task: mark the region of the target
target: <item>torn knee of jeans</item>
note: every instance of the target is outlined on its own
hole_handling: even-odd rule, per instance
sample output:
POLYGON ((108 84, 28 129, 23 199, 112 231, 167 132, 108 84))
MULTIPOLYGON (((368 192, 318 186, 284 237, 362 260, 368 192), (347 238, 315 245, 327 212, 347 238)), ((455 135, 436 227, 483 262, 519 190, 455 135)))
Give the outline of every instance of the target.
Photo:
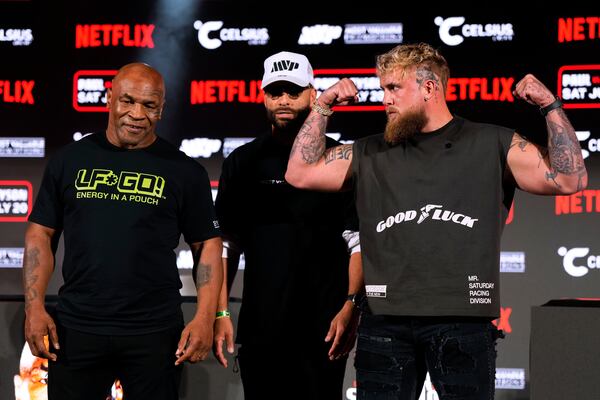
POLYGON ((465 397, 470 396, 474 394, 478 391, 478 387, 469 385, 446 384, 442 383, 441 388, 435 388, 446 398, 459 398, 461 399, 465 397))
POLYGON ((475 360, 471 355, 464 352, 456 339, 448 339, 443 342, 439 354, 440 359, 439 359, 441 370, 447 372, 451 371, 454 372, 463 372, 475 370, 476 364, 475 360))

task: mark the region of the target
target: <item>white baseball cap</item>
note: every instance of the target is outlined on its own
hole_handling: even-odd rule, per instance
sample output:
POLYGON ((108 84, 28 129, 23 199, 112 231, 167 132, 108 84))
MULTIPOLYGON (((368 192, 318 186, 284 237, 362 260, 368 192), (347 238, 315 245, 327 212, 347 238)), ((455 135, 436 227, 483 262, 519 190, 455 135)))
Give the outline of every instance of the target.
POLYGON ((295 84, 301 87, 307 87, 309 84, 314 86, 314 79, 313 70, 306 56, 296 53, 282 51, 267 58, 264 62, 264 74, 262 79, 261 90, 273 82, 282 81, 287 81, 295 84))

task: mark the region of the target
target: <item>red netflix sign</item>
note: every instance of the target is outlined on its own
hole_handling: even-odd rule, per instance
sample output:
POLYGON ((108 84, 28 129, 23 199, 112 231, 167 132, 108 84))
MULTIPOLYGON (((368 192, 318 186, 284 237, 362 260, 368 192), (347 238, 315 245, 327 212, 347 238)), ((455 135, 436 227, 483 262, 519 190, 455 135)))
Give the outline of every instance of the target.
POLYGON ((34 104, 35 100, 33 94, 33 89, 36 81, 31 80, 18 80, 14 81, 8 80, 0 80, 0 101, 6 103, 30 104, 34 104))
POLYGON ((555 196, 555 215, 576 214, 582 214, 600 213, 600 190, 594 189, 587 189, 568 196, 555 196))
POLYGON ((90 24, 80 25, 76 25, 75 40, 75 48, 103 47, 125 47, 154 48, 154 43, 152 35, 155 28, 154 24, 135 24, 131 25, 125 24, 90 24))
POLYGON ((511 90, 515 80, 513 77, 495 77, 491 78, 481 77, 474 77, 472 78, 449 78, 446 93, 446 101, 469 100, 492 101, 499 101, 514 102, 514 97, 511 90))
POLYGON ((190 93, 190 101, 192 105, 202 104, 223 103, 262 103, 264 99, 264 93, 260 88, 261 81, 257 80, 246 81, 240 80, 199 80, 191 82, 190 93))
POLYGON ((558 19, 558 43, 576 41, 583 41, 587 40, 600 39, 600 17, 596 16, 592 16, 588 17, 562 18, 558 19))

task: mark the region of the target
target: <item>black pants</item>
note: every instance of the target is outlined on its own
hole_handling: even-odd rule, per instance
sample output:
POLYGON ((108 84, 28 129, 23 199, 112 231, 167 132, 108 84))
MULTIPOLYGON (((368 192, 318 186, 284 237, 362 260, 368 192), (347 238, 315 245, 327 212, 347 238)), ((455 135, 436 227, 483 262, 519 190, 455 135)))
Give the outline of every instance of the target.
POLYGON ((385 399, 412 400, 417 399, 428 371, 432 382, 441 400, 459 399, 464 400, 490 400, 494 398, 496 350, 496 340, 503 335, 489 321, 482 319, 394 317, 363 315, 359 332, 355 364, 357 374, 358 400, 381 400, 385 399))
POLYGON ((175 353, 182 329, 180 326, 156 333, 142 335, 120 336, 94 335, 59 326, 58 330, 60 350, 55 350, 57 354, 57 362, 49 361, 48 384, 48 400, 105 400, 110 394, 110 389, 116 379, 120 380, 123 388, 124 396, 127 400, 164 400, 177 399, 182 366, 175 366, 175 353))
POLYGON ((262 346, 243 344, 238 351, 238 359, 244 391, 244 400, 264 400, 279 399, 294 400, 298 399, 307 400, 339 400, 343 398, 343 383, 347 358, 331 361, 326 357, 330 344, 316 343, 312 346, 304 345, 302 349, 294 348, 294 344, 281 345, 271 344, 262 346))

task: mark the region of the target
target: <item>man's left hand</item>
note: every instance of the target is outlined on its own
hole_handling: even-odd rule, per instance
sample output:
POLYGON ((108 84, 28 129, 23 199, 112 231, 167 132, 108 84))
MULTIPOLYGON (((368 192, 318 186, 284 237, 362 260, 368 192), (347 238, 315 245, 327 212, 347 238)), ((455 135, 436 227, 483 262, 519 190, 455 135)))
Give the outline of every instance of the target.
POLYGON ((555 95, 542 83, 534 76, 531 74, 527 74, 524 78, 519 81, 516 85, 513 95, 518 98, 524 100, 533 105, 536 105, 540 107, 544 107, 555 101, 555 95))

